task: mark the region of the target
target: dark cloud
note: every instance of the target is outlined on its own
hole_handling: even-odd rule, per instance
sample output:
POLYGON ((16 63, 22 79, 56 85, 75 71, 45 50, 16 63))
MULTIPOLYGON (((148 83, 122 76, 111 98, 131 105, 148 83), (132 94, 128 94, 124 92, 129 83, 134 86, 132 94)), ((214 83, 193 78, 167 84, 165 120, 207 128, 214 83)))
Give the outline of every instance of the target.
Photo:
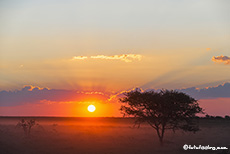
MULTIPOLYGON (((195 98, 196 99, 204 99, 221 98, 230 98, 230 83, 224 83, 226 84, 219 85, 215 87, 213 87, 201 88, 201 89, 193 87, 184 89, 175 89, 178 91, 183 92, 195 98)), ((110 100, 111 99, 117 99, 123 97, 125 92, 131 91, 134 90, 133 88, 132 90, 124 91, 121 92, 116 94, 116 95, 111 96, 110 100)), ((154 91, 158 92, 162 89, 145 89, 145 91, 154 91)))
POLYGON ((202 99, 215 98, 226 97, 230 97, 230 83, 224 83, 226 84, 219 85, 215 87, 210 87, 199 89, 194 87, 190 88, 183 89, 179 89, 179 91, 186 93, 192 96, 197 99, 202 99))
POLYGON ((222 56, 218 56, 214 57, 216 56, 212 57, 212 61, 217 62, 222 62, 226 64, 230 65, 230 57, 221 55, 222 56))
POLYGON ((1 91, 0 94, 0 106, 11 106, 22 105, 26 103, 39 103, 44 100, 56 102, 60 102, 77 101, 83 101, 87 99, 96 98, 103 100, 107 99, 107 96, 100 92, 81 92, 73 90, 64 90, 52 89, 42 88, 30 86, 25 86, 23 89, 14 91, 1 91))
MULTIPOLYGON (((14 91, 1 91, 0 94, 0 106, 11 106, 22 105, 28 103, 38 103, 46 101, 58 102, 83 101, 87 101, 87 99, 95 100, 96 99, 105 101, 110 100, 108 101, 113 102, 113 100, 118 100, 116 99, 124 96, 123 94, 127 91, 123 91, 109 97, 109 95, 99 92, 81 92, 73 90, 64 90, 52 89, 42 88, 30 86, 25 86, 23 89, 14 91)), ((183 89, 177 89, 177 90, 185 93, 197 99, 223 98, 230 98, 230 83, 224 83, 226 84, 219 85, 215 87, 210 87, 199 89, 194 87, 183 89)), ((156 91, 160 91, 159 90, 149 89, 145 90, 148 91, 152 90, 156 91)))

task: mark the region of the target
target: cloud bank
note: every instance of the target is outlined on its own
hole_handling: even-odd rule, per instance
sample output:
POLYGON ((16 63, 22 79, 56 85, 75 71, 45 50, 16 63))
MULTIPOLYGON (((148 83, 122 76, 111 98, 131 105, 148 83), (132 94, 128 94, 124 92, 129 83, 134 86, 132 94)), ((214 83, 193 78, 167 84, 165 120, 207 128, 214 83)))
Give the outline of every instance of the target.
POLYGON ((186 93, 192 96, 197 99, 202 99, 219 98, 230 98, 230 83, 224 83, 226 84, 222 84, 215 87, 210 87, 199 89, 194 87, 190 88, 183 89, 179 89, 179 91, 186 93))
POLYGON ((84 56, 75 56, 71 59, 74 60, 78 60, 93 59, 97 59, 112 60, 120 60, 126 62, 133 62, 134 60, 139 61, 141 60, 143 56, 138 54, 120 54, 122 55, 118 55, 108 56, 104 55, 88 56, 90 57, 84 56))
POLYGON ((221 55, 222 56, 215 56, 217 57, 213 56, 212 59, 212 61, 217 62, 221 62, 225 64, 230 65, 230 57, 221 55))
MULTIPOLYGON (((223 98, 230 98, 230 83, 225 83, 220 85, 219 85, 215 87, 208 87, 199 89, 199 88, 194 87, 182 89, 176 89, 177 91, 185 93, 199 100, 200 99, 206 99, 223 98)), ((110 100, 117 100, 122 97, 123 97, 125 92, 136 90, 137 89, 130 89, 132 90, 124 91, 120 92, 114 95, 110 96, 110 100)), ((162 89, 147 89, 144 91, 156 91, 158 92, 162 89)), ((143 93, 143 90, 142 89, 138 89, 141 90, 143 93)))
MULTIPOLYGON (((54 89, 42 88, 30 86, 26 86, 20 90, 12 91, 1 91, 0 94, 0 106, 14 106, 32 103, 57 102, 75 102, 90 101, 100 100, 104 102, 114 102, 118 100, 118 98, 119 98, 123 97, 125 92, 128 92, 126 91, 122 91, 112 95, 103 93, 101 92, 84 92, 72 90, 66 90, 54 89)), ((175 89, 178 91, 183 92, 199 100, 200 99, 226 98, 230 98, 230 83, 224 83, 226 84, 222 84, 215 87, 210 87, 199 89, 194 87, 182 89, 175 89)), ((155 90, 153 89, 147 89, 146 91, 154 90, 155 91, 159 91, 160 89, 155 90)), ((135 90, 133 89, 132 89, 128 91, 135 90)), ((142 91, 144 90, 139 89, 142 91)))
POLYGON ((51 89, 45 88, 35 87, 28 85, 30 86, 26 86, 20 90, 12 91, 1 91, 0 94, 0 106, 14 106, 21 105, 29 103, 33 103, 52 102, 70 102, 75 101, 77 102, 91 100, 107 100, 108 96, 101 92, 81 92, 73 90, 69 90, 51 89))

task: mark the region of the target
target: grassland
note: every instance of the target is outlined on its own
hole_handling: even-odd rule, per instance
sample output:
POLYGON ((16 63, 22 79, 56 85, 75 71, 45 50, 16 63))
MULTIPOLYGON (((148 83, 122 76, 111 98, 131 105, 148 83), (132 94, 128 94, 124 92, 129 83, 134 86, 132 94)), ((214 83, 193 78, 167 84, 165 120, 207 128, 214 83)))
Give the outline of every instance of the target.
POLYGON ((21 118, 16 117, 12 118, 6 117, 0 117, 0 154, 155 154, 181 154, 186 153, 190 154, 209 153, 223 153, 222 150, 213 151, 211 150, 206 151, 200 150, 183 150, 183 145, 186 144, 190 145, 229 146, 230 144, 230 120, 220 119, 200 119, 199 122, 201 131, 194 134, 192 133, 187 133, 180 131, 175 133, 171 132, 166 132, 164 146, 160 146, 156 133, 152 128, 145 124, 138 128, 133 128, 133 119, 111 118, 35 118, 39 125, 32 128, 30 136, 24 134, 23 129, 14 127, 21 118))

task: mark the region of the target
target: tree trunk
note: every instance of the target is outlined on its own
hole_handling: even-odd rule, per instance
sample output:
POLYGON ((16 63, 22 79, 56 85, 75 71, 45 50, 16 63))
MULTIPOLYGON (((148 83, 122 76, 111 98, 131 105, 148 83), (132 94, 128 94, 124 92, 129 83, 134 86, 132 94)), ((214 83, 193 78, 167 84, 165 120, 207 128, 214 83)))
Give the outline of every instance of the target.
POLYGON ((31 127, 29 127, 28 131, 28 135, 30 135, 30 133, 31 127))
POLYGON ((159 139, 160 141, 161 146, 163 146, 163 137, 162 137, 159 139))
POLYGON ((161 146, 163 146, 163 141, 164 133, 164 129, 163 127, 161 131, 158 127, 157 132, 157 133, 161 146))

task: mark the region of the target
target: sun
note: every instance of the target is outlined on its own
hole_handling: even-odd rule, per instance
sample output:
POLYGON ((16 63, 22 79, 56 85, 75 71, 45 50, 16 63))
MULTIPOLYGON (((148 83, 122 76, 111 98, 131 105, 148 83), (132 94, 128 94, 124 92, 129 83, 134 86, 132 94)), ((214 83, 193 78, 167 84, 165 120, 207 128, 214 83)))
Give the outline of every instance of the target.
POLYGON ((88 108, 89 113, 90 112, 94 112, 96 109, 97 108, 93 105, 89 105, 88 108))

